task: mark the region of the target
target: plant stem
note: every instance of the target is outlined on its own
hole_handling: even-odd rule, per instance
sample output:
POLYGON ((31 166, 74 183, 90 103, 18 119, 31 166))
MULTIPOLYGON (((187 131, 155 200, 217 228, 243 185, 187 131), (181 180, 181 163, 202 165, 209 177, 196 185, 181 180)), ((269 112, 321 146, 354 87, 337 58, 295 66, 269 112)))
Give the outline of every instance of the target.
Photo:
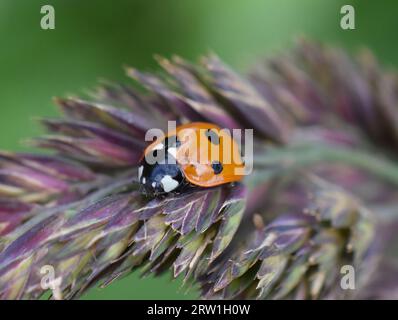
POLYGON ((317 144, 315 145, 310 145, 294 146, 267 151, 263 154, 259 155, 254 158, 254 168, 262 168, 267 167, 290 170, 310 166, 320 162, 326 163, 331 162, 351 165, 360 168, 376 175, 381 178, 398 186, 398 163, 385 158, 358 150, 342 148, 337 148, 333 146, 328 147, 317 144))

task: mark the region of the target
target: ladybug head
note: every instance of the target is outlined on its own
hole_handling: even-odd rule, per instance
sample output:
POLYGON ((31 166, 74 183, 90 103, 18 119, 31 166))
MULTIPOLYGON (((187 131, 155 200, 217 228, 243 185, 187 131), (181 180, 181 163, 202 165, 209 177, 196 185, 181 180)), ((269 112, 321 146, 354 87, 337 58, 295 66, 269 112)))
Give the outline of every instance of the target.
POLYGON ((152 151, 158 160, 153 164, 144 157, 139 168, 139 181, 143 188, 145 193, 156 195, 179 191, 185 183, 184 175, 172 154, 168 149, 160 146, 152 151))

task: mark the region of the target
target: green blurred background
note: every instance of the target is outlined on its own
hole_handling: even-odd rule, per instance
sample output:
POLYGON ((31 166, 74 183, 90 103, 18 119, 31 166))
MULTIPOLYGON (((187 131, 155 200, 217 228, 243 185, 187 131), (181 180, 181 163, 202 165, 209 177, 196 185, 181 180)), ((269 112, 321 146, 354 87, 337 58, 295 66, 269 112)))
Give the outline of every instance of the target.
MULTIPOLYGON (((303 35, 348 48, 351 52, 364 46, 371 48, 387 67, 397 66, 398 1, 390 0, 381 1, 363 0, 354 1, 284 0, 132 0, 95 1, 83 0, 19 0, 0 0, 0 149, 23 151, 29 149, 21 141, 41 133, 41 129, 32 119, 45 116, 57 116, 57 111, 51 102, 51 97, 83 93, 96 85, 97 81, 104 78, 117 81, 130 82, 124 75, 122 65, 132 65, 139 68, 156 70, 153 54, 170 55, 175 53, 192 60, 211 49, 240 71, 255 63, 256 59, 272 54, 291 45, 296 36, 303 35), (353 4, 356 14, 356 30, 345 30, 340 29, 340 7, 345 4, 353 4), (55 30, 41 30, 40 25, 40 7, 49 3, 55 7, 55 30)), ((157 279, 149 278, 141 279, 137 273, 102 290, 92 289, 84 299, 186 299, 198 297, 194 289, 187 293, 185 288, 181 288, 181 280, 170 281, 170 275, 157 279)))

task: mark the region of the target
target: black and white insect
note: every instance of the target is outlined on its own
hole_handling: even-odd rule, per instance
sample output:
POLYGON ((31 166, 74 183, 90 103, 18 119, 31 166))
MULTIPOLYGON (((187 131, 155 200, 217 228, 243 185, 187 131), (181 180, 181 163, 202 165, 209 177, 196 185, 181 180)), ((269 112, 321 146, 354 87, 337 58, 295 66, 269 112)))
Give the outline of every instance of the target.
POLYGON ((170 193, 179 193, 191 188, 209 188, 228 183, 233 183, 241 180, 244 175, 235 173, 236 169, 243 171, 244 165, 239 153, 239 149, 232 137, 224 132, 217 126, 211 123, 197 122, 182 125, 165 137, 155 141, 145 149, 138 171, 139 182, 145 194, 155 196, 170 193), (224 161, 229 159, 234 161, 224 161))

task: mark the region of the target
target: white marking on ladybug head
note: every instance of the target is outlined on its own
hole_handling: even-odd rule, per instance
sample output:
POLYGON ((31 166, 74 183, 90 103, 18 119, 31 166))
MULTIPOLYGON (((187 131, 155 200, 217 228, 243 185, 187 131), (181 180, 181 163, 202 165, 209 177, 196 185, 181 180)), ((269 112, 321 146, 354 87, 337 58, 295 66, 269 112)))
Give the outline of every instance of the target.
POLYGON ((168 154, 169 153, 175 158, 173 159, 177 159, 177 149, 174 147, 170 147, 172 148, 168 148, 167 152, 168 150, 168 154))
POLYGON ((178 181, 174 180, 170 175, 166 175, 161 179, 160 183, 161 182, 163 189, 165 192, 169 192, 177 188, 179 184, 178 181))
POLYGON ((152 182, 152 187, 155 188, 156 186, 156 182, 152 182))
POLYGON ((138 180, 140 180, 142 176, 143 170, 143 166, 140 166, 138 169, 138 180))
POLYGON ((146 182, 146 178, 144 176, 142 179, 142 183, 145 184, 146 182))
POLYGON ((164 147, 163 143, 160 143, 156 145, 153 147, 153 150, 162 150, 164 147))

